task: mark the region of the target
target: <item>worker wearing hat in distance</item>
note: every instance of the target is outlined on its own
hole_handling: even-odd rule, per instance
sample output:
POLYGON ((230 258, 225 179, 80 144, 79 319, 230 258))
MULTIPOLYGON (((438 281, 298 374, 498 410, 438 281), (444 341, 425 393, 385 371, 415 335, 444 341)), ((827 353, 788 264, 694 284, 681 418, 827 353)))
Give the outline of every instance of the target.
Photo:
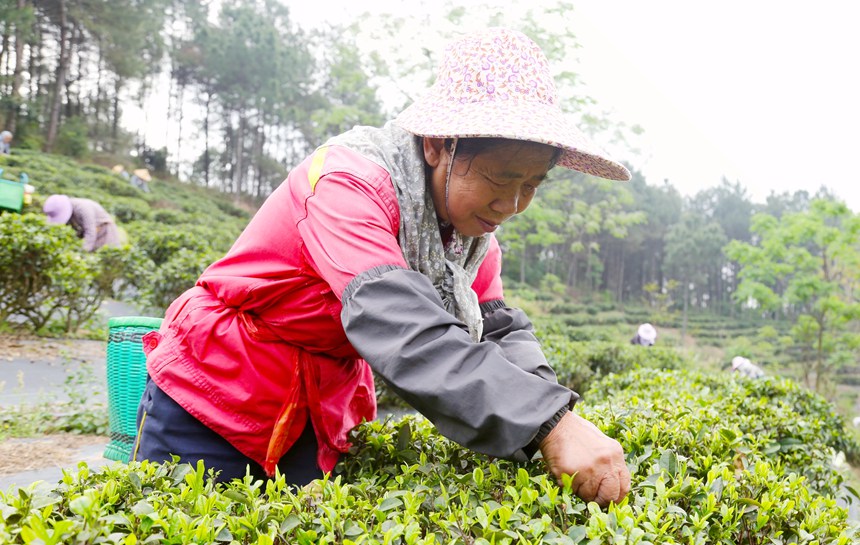
POLYGON ((760 378, 765 375, 764 371, 758 366, 753 363, 747 358, 741 356, 737 356, 732 359, 731 366, 732 371, 742 376, 749 378, 760 378))
POLYGON ((83 249, 91 253, 104 246, 118 246, 122 244, 122 236, 112 216, 98 203, 90 199, 70 197, 62 194, 56 194, 48 197, 43 206, 43 210, 50 224, 68 224, 74 229, 78 237, 83 239, 83 249))
POLYGON ((3 130, 5 131, 0 132, 0 155, 5 154, 7 155, 11 153, 11 142, 13 138, 13 133, 7 130, 3 130))
POLYGON ((340 456, 349 449, 348 433, 354 426, 377 415, 372 370, 446 436, 473 451, 523 462, 540 450, 549 471, 558 478, 572 474, 574 490, 581 497, 603 505, 620 500, 629 492, 630 478, 621 445, 572 410, 579 395, 558 383, 544 356, 526 314, 505 304, 501 276, 501 252, 494 233, 501 224, 527 208, 552 167, 558 166, 616 180, 629 180, 630 173, 588 140, 562 113, 546 58, 534 41, 517 31, 495 28, 465 36, 448 46, 434 86, 384 127, 357 127, 328 141, 296 167, 266 201, 227 254, 205 270, 195 285, 168 308, 161 330, 144 337, 150 379, 139 408, 140 438, 133 458, 163 461, 175 454, 188 463, 202 459, 225 479, 246 475, 273 476, 277 468, 291 483, 302 484, 333 470, 340 456))
POLYGON ((649 323, 643 323, 638 327, 637 332, 631 340, 630 343, 635 345, 648 346, 652 346, 655 344, 657 336, 657 332, 653 325, 649 323))

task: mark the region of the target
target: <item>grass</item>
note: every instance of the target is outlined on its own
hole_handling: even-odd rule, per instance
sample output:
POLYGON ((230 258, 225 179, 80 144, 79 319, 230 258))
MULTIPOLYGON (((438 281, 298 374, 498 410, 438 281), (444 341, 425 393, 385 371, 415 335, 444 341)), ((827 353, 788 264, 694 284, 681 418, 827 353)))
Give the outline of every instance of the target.
MULTIPOLYGON (((35 403, 0 407, 0 439, 31 437, 62 432, 77 434, 107 435, 109 430, 108 423, 108 411, 105 403, 93 401, 91 385, 95 382, 91 365, 84 365, 67 375, 63 389, 66 399, 62 401, 52 401, 44 397, 35 403)), ((18 383, 15 390, 22 391, 24 387, 24 372, 18 372, 18 383)), ((3 384, 4 389, 9 385, 3 384)), ((65 365, 71 363, 66 360, 65 365)))

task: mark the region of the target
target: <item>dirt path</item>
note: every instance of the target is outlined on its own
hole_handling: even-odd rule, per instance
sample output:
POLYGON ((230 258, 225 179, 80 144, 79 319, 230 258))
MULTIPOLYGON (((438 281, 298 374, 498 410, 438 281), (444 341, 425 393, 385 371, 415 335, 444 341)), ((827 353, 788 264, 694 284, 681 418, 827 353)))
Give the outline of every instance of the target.
POLYGON ((53 434, 29 438, 10 438, 0 442, 0 476, 57 466, 64 467, 74 466, 77 461, 76 457, 82 448, 90 446, 107 445, 108 437, 93 435, 53 434))
POLYGON ((73 339, 48 339, 25 335, 18 335, 0 334, 0 366, 5 361, 12 361, 17 359, 31 362, 68 360, 75 361, 104 361, 106 353, 106 342, 97 340, 73 339))

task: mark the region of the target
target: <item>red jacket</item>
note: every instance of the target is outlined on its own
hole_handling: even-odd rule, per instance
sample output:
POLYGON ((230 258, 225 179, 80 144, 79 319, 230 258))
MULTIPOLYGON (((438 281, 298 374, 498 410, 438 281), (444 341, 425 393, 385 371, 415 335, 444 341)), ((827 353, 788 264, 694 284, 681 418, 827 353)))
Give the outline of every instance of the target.
MULTIPOLYGON (((225 257, 208 267, 194 286, 168 307, 161 331, 146 339, 147 369, 158 386, 190 413, 272 474, 278 461, 300 435, 310 415, 319 445, 318 464, 323 471, 330 472, 349 445, 347 433, 364 419, 375 419, 376 405, 372 373, 347 340, 340 320, 342 291, 356 275, 378 266, 391 265, 408 268, 398 244, 399 208, 391 178, 384 169, 347 148, 332 146, 314 154, 292 171, 287 179, 266 201, 225 257)), ((502 299, 500 248, 494 239, 473 285, 480 302, 502 299)))

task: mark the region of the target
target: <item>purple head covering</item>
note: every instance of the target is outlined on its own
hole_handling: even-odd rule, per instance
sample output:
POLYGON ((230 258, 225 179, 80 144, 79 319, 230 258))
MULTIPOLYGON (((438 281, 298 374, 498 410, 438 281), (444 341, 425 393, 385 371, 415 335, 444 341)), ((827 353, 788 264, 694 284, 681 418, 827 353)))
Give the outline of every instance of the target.
POLYGON ((71 199, 66 195, 56 194, 51 196, 44 202, 43 211, 47 216, 48 222, 54 224, 67 224, 72 215, 73 209, 71 199))

